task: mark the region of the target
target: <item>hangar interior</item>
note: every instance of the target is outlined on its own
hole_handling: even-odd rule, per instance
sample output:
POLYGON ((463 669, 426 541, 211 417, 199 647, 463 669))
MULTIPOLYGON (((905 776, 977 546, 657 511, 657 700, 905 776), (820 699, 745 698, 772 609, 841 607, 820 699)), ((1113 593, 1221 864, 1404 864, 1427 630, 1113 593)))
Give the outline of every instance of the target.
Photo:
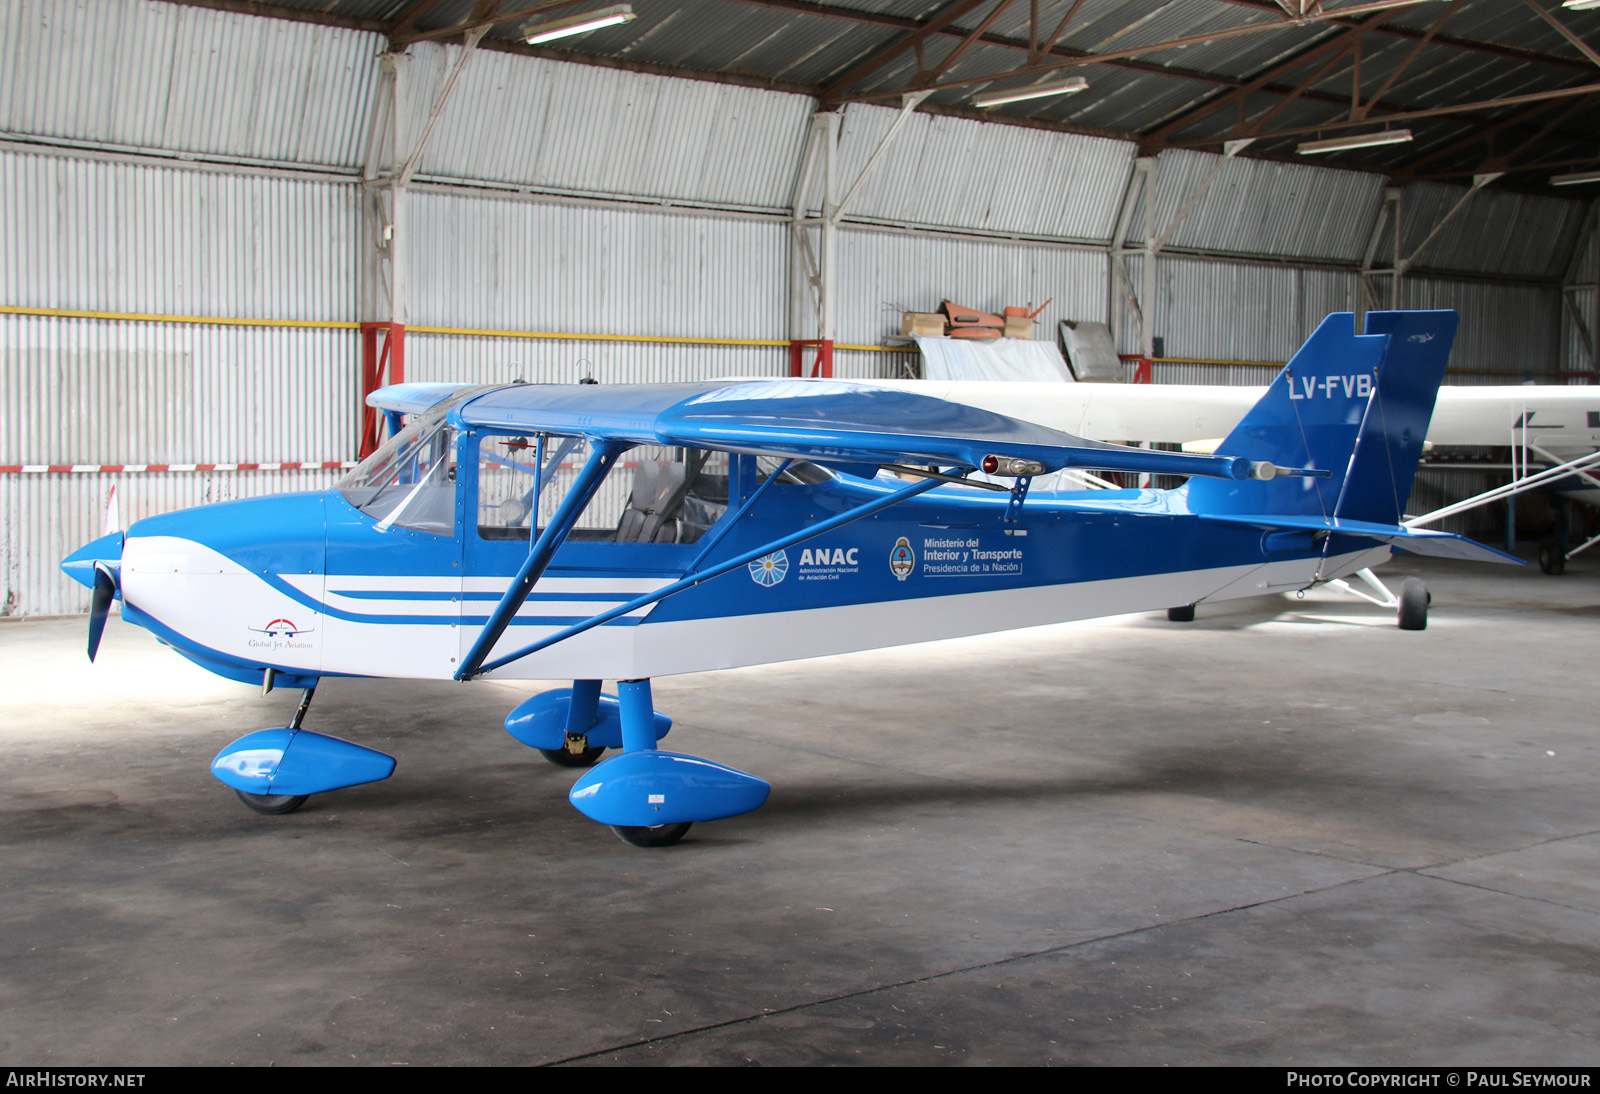
MULTIPOLYGON (((1329 311, 1458 310, 1448 384, 1591 383, 1600 372, 1600 236, 1591 170, 1600 166, 1600 14, 1543 0, 1364 3, 1305 0, 634 0, 630 22, 541 46, 529 33, 594 5, 450 0, 0 0, 0 526, 0 639, 18 670, 5 840, 17 853, 3 1051, 26 1062, 1008 1063, 1593 1062, 1598 916, 1591 704, 1573 689, 1600 594, 1580 565, 1554 585, 1449 566, 1425 574, 1458 605, 1424 636, 1390 634, 1337 598, 1230 609, 1186 635, 1137 620, 677 680, 669 690, 740 762, 794 770, 799 788, 741 832, 703 837, 666 866, 592 838, 556 795, 531 804, 501 736, 437 763, 399 818, 371 786, 276 828, 222 810, 199 764, 220 728, 263 724, 263 702, 120 635, 92 693, 65 700, 30 679, 77 689, 79 624, 90 594, 60 577, 59 559, 99 533, 113 486, 123 522, 212 501, 329 486, 373 440, 363 394, 387 380, 631 383, 789 375, 792 358, 841 378, 894 379, 917 367, 900 318, 950 300, 987 311, 1025 304, 1048 339, 1061 321, 1108 323, 1119 351, 1159 383, 1263 384, 1329 311), (973 95, 1075 76, 1086 90, 984 108, 973 95), (1300 143, 1404 126, 1411 140, 1308 156, 1300 143), (924 675, 970 676, 950 700, 919 693, 924 675), (1222 686, 1245 675, 1268 697, 1222 686), (181 758, 194 779, 162 784, 181 758)), ((495 728, 511 696, 426 685, 349 682, 329 702, 337 717, 423 760, 427 732, 495 728)), ((1456 472, 1445 489, 1472 494, 1494 477, 1456 472)))

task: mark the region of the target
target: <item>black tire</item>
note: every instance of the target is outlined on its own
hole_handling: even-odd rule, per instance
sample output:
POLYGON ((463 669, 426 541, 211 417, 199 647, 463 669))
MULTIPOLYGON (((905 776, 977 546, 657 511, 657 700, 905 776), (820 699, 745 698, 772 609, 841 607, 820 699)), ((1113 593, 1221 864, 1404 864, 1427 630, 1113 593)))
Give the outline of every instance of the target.
POLYGON ((549 762, 557 766, 569 768, 588 768, 598 762, 606 750, 603 745, 585 749, 577 754, 563 749, 538 749, 541 755, 549 762))
POLYGON ((634 846, 648 848, 669 846, 680 841, 692 826, 692 821, 649 827, 613 826, 613 831, 624 841, 634 846))
POLYGON ((1542 542, 1539 551, 1539 563, 1541 571, 1546 574, 1554 576, 1563 574, 1565 569, 1566 555, 1557 542, 1550 540, 1542 542))
POLYGON ((1195 606, 1191 604, 1185 606, 1168 608, 1167 613, 1167 619, 1172 622, 1185 623, 1195 621, 1195 606))
POLYGON ((1398 616, 1399 629, 1417 631, 1426 629, 1429 606, 1431 598, 1425 584, 1420 579, 1409 578, 1403 583, 1399 599, 1398 616))
POLYGON ((303 806, 310 795, 288 795, 254 794, 239 790, 235 790, 236 795, 243 804, 256 813, 268 815, 286 815, 294 812, 303 806))

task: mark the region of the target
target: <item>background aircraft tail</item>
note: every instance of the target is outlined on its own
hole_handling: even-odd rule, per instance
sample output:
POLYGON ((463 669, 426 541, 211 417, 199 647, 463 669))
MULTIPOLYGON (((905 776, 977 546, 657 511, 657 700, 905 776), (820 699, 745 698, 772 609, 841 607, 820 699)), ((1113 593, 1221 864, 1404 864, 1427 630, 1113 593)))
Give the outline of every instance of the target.
POLYGON ((1452 344, 1458 318, 1453 311, 1369 312, 1365 334, 1356 334, 1352 313, 1330 314, 1288 363, 1261 398, 1216 450, 1219 455, 1241 455, 1287 468, 1312 468, 1329 473, 1321 477, 1287 477, 1264 481, 1189 480, 1190 511, 1206 515, 1307 517, 1393 526, 1401 521, 1452 344))

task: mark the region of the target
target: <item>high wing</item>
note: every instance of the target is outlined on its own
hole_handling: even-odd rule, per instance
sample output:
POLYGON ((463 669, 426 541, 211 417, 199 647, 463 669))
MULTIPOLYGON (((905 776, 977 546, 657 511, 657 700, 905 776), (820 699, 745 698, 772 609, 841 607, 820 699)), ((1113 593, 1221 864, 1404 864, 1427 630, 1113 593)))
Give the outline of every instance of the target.
MULTIPOLYGON (((1081 445, 1110 438, 1179 444, 1223 438, 1265 391, 1265 387, 1213 385, 1143 385, 986 381, 879 381, 860 384, 871 389, 911 392, 1043 425, 1075 437, 1081 445)), ((1504 445, 1526 438, 1563 449, 1600 447, 1600 388, 1547 386, 1441 386, 1427 439, 1437 445, 1504 445)), ((407 383, 384 388, 368 396, 368 404, 390 411, 416 414, 468 385, 461 384, 407 383)), ((761 381, 771 387, 792 381, 761 381)), ((796 381, 811 386, 818 381, 796 381)))
POLYGON ((462 383, 440 382, 406 382, 387 386, 370 393, 366 399, 366 404, 389 413, 414 414, 423 412, 472 385, 462 383))
MULTIPOLYGON (((990 411, 904 390, 835 381, 780 380, 649 385, 508 385, 466 399, 450 412, 462 426, 592 437, 620 443, 694 447, 873 468, 886 464, 936 464, 976 470, 989 455, 1038 463, 1047 471, 1075 468, 1242 479, 1251 475, 1251 462, 1239 456, 1204 456, 1148 450, 1094 441, 990 411)), ((423 398, 452 394, 446 385, 424 385, 436 389, 419 393, 388 388, 375 393, 368 401, 384 410, 419 407, 423 398)))

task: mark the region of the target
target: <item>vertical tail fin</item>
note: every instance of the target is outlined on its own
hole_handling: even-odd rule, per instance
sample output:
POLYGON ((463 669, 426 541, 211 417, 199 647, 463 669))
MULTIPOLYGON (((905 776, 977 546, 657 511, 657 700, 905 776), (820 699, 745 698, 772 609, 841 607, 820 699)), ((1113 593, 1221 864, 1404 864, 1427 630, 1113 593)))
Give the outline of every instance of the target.
POLYGON ((1188 486, 1190 510, 1202 513, 1316 516, 1394 525, 1404 512, 1458 321, 1452 311, 1370 312, 1365 334, 1355 334, 1353 314, 1338 313, 1328 316, 1219 447, 1217 453, 1270 461, 1280 467, 1311 468, 1328 472, 1326 476, 1239 482, 1193 479, 1188 486))

